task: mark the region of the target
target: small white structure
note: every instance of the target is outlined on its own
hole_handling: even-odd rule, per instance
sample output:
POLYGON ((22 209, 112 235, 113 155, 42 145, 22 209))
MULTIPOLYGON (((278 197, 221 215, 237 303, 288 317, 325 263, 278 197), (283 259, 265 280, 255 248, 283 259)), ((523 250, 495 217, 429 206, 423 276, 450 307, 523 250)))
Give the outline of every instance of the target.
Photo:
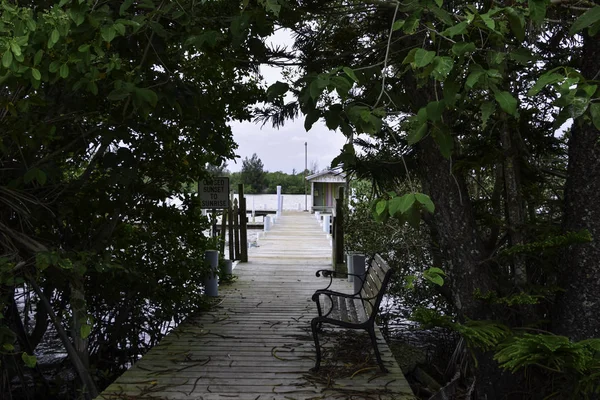
POLYGON ((314 213, 316 211, 331 213, 334 206, 334 201, 337 197, 339 187, 347 187, 346 174, 340 171, 332 170, 326 170, 313 174, 306 177, 311 186, 311 192, 312 203, 311 212, 314 213))

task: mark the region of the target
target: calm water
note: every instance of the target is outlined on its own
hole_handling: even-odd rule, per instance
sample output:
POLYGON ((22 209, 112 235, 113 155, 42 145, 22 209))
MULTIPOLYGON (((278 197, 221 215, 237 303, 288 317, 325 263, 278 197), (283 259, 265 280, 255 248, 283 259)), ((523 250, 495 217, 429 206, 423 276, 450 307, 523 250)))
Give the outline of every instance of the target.
MULTIPOLYGON (((246 199, 246 206, 247 210, 277 210, 277 194, 247 194, 244 196, 246 199)), ((283 210, 305 210, 305 195, 289 194, 282 194, 283 198, 283 210)), ((306 204, 308 211, 312 205, 311 196, 307 194, 306 199, 306 204)), ((238 199, 239 194, 235 194, 234 198, 238 199)))

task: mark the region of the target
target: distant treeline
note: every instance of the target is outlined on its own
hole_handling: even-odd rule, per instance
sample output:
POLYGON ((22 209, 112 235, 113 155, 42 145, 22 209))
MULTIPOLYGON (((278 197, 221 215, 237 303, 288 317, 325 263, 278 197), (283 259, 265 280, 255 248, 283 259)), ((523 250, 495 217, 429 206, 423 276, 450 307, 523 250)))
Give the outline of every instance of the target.
POLYGON ((229 173, 230 181, 230 187, 237 192, 238 184, 244 183, 244 192, 248 194, 273 194, 277 192, 277 187, 278 185, 282 186, 282 192, 288 194, 305 194, 305 182, 303 172, 292 174, 288 174, 280 171, 274 172, 268 172, 264 171, 264 180, 258 185, 254 182, 244 181, 242 174, 242 172, 237 172, 229 173))
POLYGON ((257 155, 253 154, 251 158, 245 157, 242 163, 242 168, 241 172, 230 172, 227 168, 226 163, 219 167, 211 166, 207 166, 210 173, 214 176, 228 176, 230 179, 230 188, 237 192, 239 184, 244 183, 244 193, 251 194, 273 194, 277 192, 277 186, 282 186, 282 192, 288 194, 305 194, 305 177, 313 173, 319 168, 315 161, 308 170, 299 172, 293 171, 291 175, 280 171, 274 172, 265 171, 263 163, 257 155))

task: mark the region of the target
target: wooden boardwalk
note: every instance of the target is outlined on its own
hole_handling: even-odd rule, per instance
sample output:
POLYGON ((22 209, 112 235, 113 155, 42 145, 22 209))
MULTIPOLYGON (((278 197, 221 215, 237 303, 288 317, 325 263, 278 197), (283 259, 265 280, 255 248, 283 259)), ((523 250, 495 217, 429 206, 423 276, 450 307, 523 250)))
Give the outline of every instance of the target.
MULTIPOLYGON (((379 373, 367 337, 328 330, 322 337, 326 348, 321 370, 317 373, 308 372, 314 363, 315 350, 310 330, 310 319, 316 315, 316 308, 310 297, 316 289, 323 288, 328 280, 315 277, 315 270, 331 268, 331 249, 328 241, 312 214, 300 212, 285 213, 267 234, 259 239, 258 246, 250 249, 248 263, 238 264, 234 272, 239 278, 235 283, 219 288, 220 304, 209 312, 190 318, 172 332, 102 393, 98 399, 238 399, 242 400, 289 399, 413 399, 412 392, 401 371, 380 335, 380 348, 384 361, 390 372, 386 374, 379 373)), ((337 279, 335 289, 350 292, 352 287, 345 280, 337 279)))

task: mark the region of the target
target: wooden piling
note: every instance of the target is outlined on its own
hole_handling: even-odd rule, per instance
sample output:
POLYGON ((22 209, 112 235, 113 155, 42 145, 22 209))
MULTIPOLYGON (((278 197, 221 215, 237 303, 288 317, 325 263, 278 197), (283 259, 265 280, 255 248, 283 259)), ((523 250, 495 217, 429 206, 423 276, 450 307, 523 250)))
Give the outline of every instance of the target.
POLYGON ((335 206, 333 210, 332 244, 332 266, 336 272, 345 272, 344 253, 344 233, 343 229, 344 215, 344 187, 339 187, 338 197, 335 201, 335 206))
POLYGON ((240 234, 240 262, 248 262, 248 253, 247 230, 247 223, 246 204, 246 200, 244 196, 243 184, 239 184, 238 190, 239 188, 240 209, 239 207, 240 224, 239 228, 240 234))
POLYGON ((233 234, 234 242, 234 259, 239 261, 240 257, 240 236, 239 223, 238 223, 240 215, 238 205, 238 199, 234 199, 233 219, 234 223, 234 236, 233 234))
POLYGON ((228 211, 227 209, 223 209, 220 233, 219 252, 224 258, 225 250, 225 238, 227 223, 227 217, 228 211))
POLYGON ((230 205, 227 210, 228 214, 229 214, 228 221, 228 226, 229 248, 229 259, 231 260, 235 260, 234 248, 235 244, 234 236, 234 232, 233 213, 232 206, 230 205))

